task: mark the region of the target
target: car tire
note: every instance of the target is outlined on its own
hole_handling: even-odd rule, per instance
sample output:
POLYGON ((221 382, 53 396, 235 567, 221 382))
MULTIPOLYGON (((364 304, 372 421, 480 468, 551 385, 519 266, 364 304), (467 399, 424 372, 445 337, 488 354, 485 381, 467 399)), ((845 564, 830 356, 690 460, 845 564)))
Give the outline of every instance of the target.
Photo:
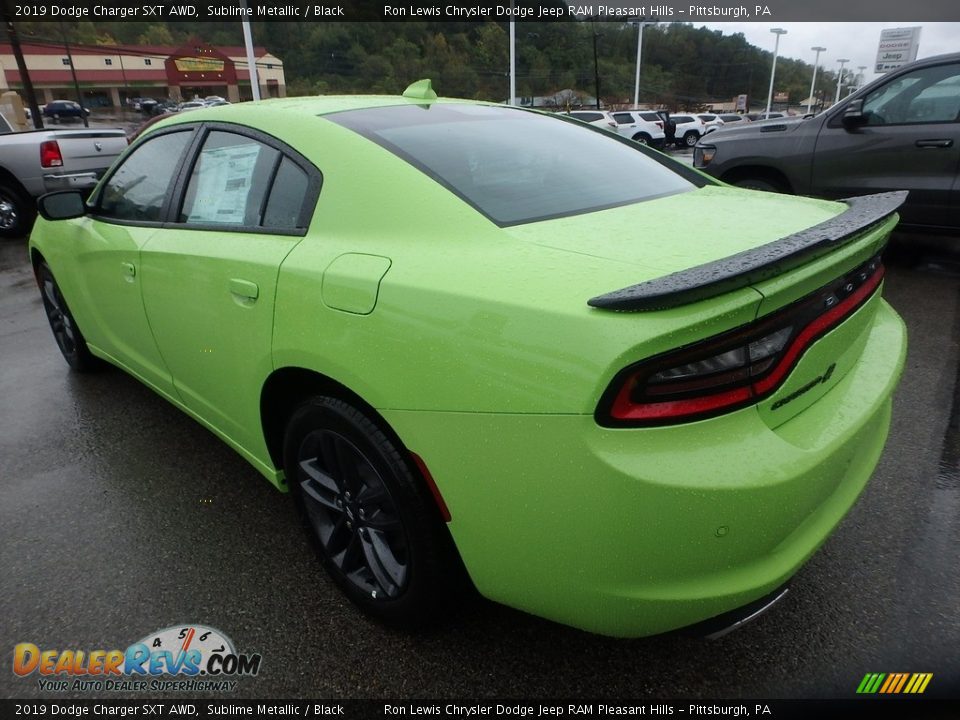
POLYGON ((767 192, 778 193, 783 193, 784 189, 774 181, 762 178, 752 177, 747 177, 735 181, 731 184, 742 188, 767 192))
POLYGON ((285 430, 283 458, 287 480, 301 517, 323 565, 339 589, 362 610, 379 621, 396 626, 419 626, 437 618, 459 586, 460 563, 434 500, 414 471, 406 451, 367 413, 336 397, 317 396, 304 403, 292 415, 285 430))
POLYGON ((683 137, 683 142, 686 147, 691 148, 695 146, 699 140, 700 136, 697 132, 693 131, 688 131, 683 137))
POLYGON ((652 139, 651 136, 646 133, 640 132, 633 136, 633 140, 641 144, 645 145, 649 145, 652 139))
POLYGON ((36 213, 35 205, 29 197, 17 187, 11 183, 0 180, 0 238, 16 238, 26 236, 32 226, 36 213))
POLYGON ((92 372, 100 369, 104 362, 92 355, 49 267, 46 263, 40 263, 37 272, 44 308, 55 339, 64 358, 72 370, 79 372, 92 372))

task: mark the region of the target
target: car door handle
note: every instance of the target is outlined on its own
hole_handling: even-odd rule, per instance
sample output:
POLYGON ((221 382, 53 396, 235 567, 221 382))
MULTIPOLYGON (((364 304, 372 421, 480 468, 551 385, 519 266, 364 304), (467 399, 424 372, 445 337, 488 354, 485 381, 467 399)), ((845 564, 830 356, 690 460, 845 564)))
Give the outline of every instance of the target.
POLYGON ((933 139, 931 140, 920 140, 916 141, 915 145, 920 148, 951 148, 953 144, 953 139, 933 139))
POLYGON ((121 267, 125 276, 128 278, 134 278, 136 275, 136 269, 134 263, 125 262, 121 262, 121 267))
POLYGON ((232 294, 241 298, 252 300, 257 300, 259 293, 259 289, 257 284, 253 282, 236 278, 229 279, 229 289, 232 294))

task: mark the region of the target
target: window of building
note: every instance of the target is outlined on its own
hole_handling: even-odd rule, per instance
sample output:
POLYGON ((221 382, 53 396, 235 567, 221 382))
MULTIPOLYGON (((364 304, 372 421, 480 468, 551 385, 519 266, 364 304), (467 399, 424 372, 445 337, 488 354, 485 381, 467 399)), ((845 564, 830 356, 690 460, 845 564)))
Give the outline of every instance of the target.
POLYGON ((112 65, 112 59, 108 58, 106 58, 105 61, 105 65, 110 66, 112 65))
POLYGON ((151 66, 152 64, 152 59, 148 58, 145 58, 144 60, 144 64, 147 66, 151 66))
POLYGON ((68 66, 70 65, 70 61, 68 57, 63 57, 62 60, 62 64, 66 66, 68 66))

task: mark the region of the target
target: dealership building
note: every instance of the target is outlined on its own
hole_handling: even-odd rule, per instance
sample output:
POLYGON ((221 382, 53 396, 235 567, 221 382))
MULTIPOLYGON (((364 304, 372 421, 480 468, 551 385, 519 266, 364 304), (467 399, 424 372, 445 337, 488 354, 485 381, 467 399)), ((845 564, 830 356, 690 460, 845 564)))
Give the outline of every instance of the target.
MULTIPOLYGON (((127 45, 70 45, 69 49, 62 44, 24 42, 20 47, 40 105, 56 99, 76 99, 71 62, 86 105, 90 107, 118 107, 134 97, 171 98, 178 101, 217 95, 233 102, 252 99, 246 51, 244 47, 217 47, 198 41, 191 41, 179 47, 127 45)), ((261 97, 285 97, 286 89, 282 61, 262 47, 255 47, 254 52, 261 97)), ((10 90, 22 93, 23 83, 11 45, 0 43, 0 93, 10 90)))

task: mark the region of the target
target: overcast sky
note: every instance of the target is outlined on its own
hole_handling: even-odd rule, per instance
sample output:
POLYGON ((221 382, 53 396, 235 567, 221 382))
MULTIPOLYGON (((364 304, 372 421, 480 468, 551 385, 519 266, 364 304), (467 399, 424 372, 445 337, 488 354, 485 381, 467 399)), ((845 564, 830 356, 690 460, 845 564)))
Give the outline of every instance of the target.
POLYGON ((818 45, 827 49, 820 54, 820 66, 833 71, 837 71, 839 58, 851 59, 844 68, 853 68, 855 73, 858 66, 866 66, 865 76, 867 83, 878 76, 873 72, 881 30, 887 28, 922 26, 918 58, 960 51, 960 23, 935 22, 919 23, 901 22, 885 23, 875 22, 841 23, 837 22, 799 23, 771 23, 751 22, 745 23, 721 22, 717 23, 693 23, 697 27, 703 25, 713 30, 720 30, 725 34, 743 33, 748 42, 762 49, 773 51, 776 36, 769 31, 775 26, 788 30, 787 34, 780 37, 779 56, 800 59, 812 65, 816 54, 811 48, 818 45))

